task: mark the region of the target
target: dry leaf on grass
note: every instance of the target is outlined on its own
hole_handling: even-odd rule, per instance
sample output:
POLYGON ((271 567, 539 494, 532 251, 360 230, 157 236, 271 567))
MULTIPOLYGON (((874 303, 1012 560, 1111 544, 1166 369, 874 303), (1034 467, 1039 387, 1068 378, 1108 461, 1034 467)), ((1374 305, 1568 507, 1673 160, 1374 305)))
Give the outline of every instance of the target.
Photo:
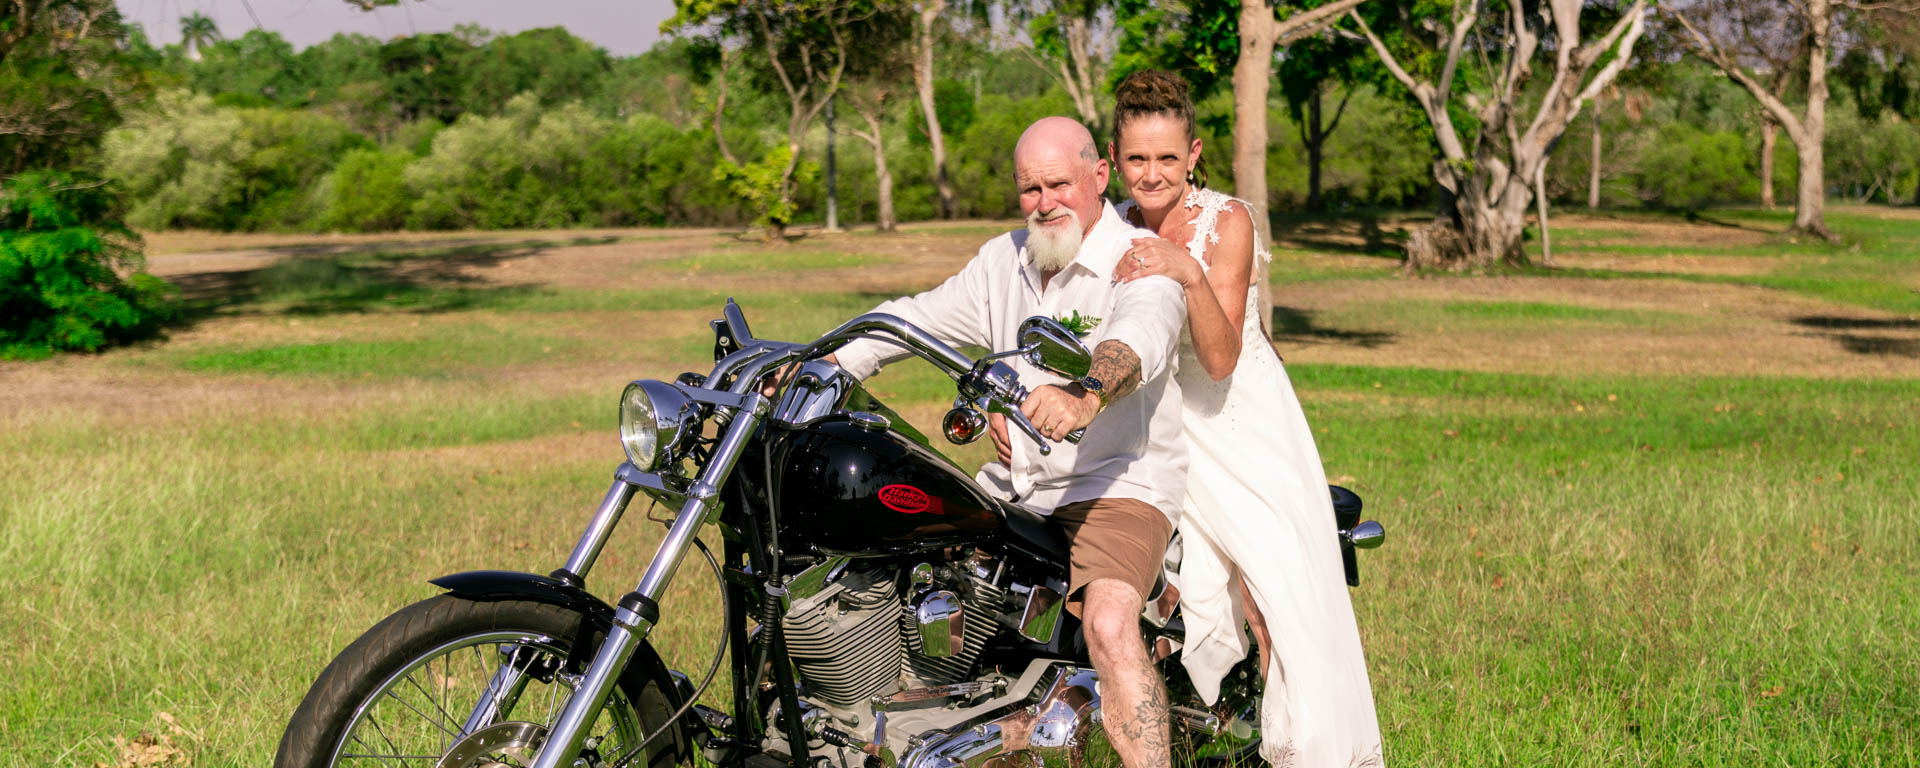
POLYGON ((171 737, 165 734, 156 735, 148 732, 143 732, 131 740, 116 736, 113 740, 116 756, 114 761, 96 763, 96 768, 147 768, 159 766, 185 766, 188 761, 184 751, 175 745, 171 737))

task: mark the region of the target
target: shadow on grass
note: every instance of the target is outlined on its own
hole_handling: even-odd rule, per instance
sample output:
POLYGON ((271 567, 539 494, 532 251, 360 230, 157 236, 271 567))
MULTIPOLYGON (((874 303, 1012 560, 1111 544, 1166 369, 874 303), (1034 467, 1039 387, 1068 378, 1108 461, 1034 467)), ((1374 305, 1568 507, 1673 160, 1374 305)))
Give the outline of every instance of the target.
POLYGON ((1271 220, 1275 246, 1313 251, 1350 254, 1380 258, 1402 259, 1407 232, 1381 214, 1372 211, 1342 214, 1307 214, 1275 216, 1271 220))
POLYGON ((531 257, 553 248, 605 244, 618 240, 614 237, 583 237, 560 240, 473 243, 449 247, 403 250, 381 250, 375 244, 346 247, 331 244, 301 245, 264 249, 284 255, 279 260, 258 269, 183 274, 169 278, 180 289, 183 300, 182 326, 219 315, 274 314, 317 315, 396 311, 432 313, 476 308, 535 292, 536 286, 494 284, 468 271, 531 257))
POLYGON ((1815 334, 1834 341, 1850 352, 1863 355, 1899 357, 1920 359, 1920 338, 1864 335, 1844 331, 1885 331, 1920 330, 1920 319, 1904 318, 1862 318, 1812 315, 1794 318, 1793 322, 1800 326, 1834 332, 1815 334))
POLYGON ((1337 329, 1317 325, 1309 312, 1275 305, 1272 312, 1272 330, 1274 340, 1304 343, 1331 343, 1373 349, 1392 343, 1394 336, 1391 332, 1337 329))

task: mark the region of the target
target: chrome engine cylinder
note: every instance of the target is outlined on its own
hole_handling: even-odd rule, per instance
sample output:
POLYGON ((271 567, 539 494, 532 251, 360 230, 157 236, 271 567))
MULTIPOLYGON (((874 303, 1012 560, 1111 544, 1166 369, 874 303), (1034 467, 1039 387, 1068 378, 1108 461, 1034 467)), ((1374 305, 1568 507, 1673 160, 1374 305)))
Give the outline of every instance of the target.
POLYGON ((895 573, 882 569, 871 571, 848 570, 845 575, 815 593, 792 601, 783 621, 789 654, 811 697, 842 706, 865 702, 875 695, 897 688, 904 646, 897 627, 901 601, 895 573))

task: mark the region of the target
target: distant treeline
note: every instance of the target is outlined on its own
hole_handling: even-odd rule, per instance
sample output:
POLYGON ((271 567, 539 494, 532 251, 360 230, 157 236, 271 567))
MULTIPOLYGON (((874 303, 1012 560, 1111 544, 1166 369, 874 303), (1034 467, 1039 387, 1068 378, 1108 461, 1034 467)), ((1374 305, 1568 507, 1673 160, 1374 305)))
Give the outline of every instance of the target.
MULTIPOLYGON (((721 160, 712 122, 717 70, 697 45, 672 38, 635 57, 616 58, 559 28, 498 35, 470 27, 386 41, 346 34, 300 51, 267 30, 193 46, 152 47, 136 29, 127 56, 145 71, 152 96, 132 106, 103 143, 102 169, 126 197, 129 224, 141 229, 338 230, 745 224, 755 215, 714 173, 721 160)), ((1549 169, 1548 192, 1560 203, 1588 201, 1592 131, 1602 133, 1601 203, 1681 208, 1758 201, 1759 124, 1751 99, 1706 66, 1683 59, 1644 65, 1634 87, 1623 87, 1567 132, 1549 169)), ((945 53, 936 90, 961 217, 1017 216, 1009 153, 1018 132, 1037 116, 1074 113, 1068 97, 1028 59, 990 46, 966 44, 945 53)), ((1403 95, 1358 84, 1324 153, 1323 198, 1332 207, 1425 205, 1433 184, 1429 130, 1403 95)), ((1839 92, 1829 116, 1827 182, 1840 194, 1901 201, 1920 164, 1920 130, 1894 116, 1864 121, 1839 92), (1887 167, 1906 168, 1903 178, 1887 178, 1887 167)), ((910 98, 900 98, 883 126, 899 219, 929 219, 937 212, 923 125, 910 98)), ((734 68, 722 128, 736 153, 756 157, 784 140, 786 113, 774 86, 734 68)), ((1279 212, 1305 204, 1309 161, 1292 118, 1277 99, 1271 114, 1270 204, 1279 212)), ((855 224, 875 218, 875 176, 868 146, 841 132, 836 154, 841 219, 855 224)), ((1230 189, 1230 95, 1222 91, 1199 105, 1213 184, 1230 189)), ((823 211, 825 128, 810 131, 796 204, 798 221, 818 221, 823 211)), ((1782 141, 1776 151, 1776 190, 1792 189, 1792 144, 1782 141)), ((1348 93, 1337 87, 1326 95, 1328 111, 1348 93)))

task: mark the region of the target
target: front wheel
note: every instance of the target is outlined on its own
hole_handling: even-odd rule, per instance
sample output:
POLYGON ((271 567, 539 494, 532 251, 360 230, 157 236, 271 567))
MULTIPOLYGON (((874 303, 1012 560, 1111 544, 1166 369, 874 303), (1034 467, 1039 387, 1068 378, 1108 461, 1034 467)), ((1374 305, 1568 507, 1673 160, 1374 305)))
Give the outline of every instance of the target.
MULTIPOLYGON (((557 606, 527 601, 477 601, 443 594, 411 605, 388 617, 349 646, 324 671, 295 712, 277 751, 275 768, 330 768, 334 766, 444 766, 462 768, 529 765, 577 680, 578 669, 569 669, 569 659, 588 659, 603 637, 597 632, 581 632, 582 615, 557 606), (583 636, 590 647, 574 649, 583 636)), ((621 758, 670 721, 675 699, 651 671, 634 665, 625 670, 601 714, 594 720, 586 743, 599 762, 621 758)), ((682 732, 671 726, 626 765, 637 768, 669 768, 686 752, 682 732)))

